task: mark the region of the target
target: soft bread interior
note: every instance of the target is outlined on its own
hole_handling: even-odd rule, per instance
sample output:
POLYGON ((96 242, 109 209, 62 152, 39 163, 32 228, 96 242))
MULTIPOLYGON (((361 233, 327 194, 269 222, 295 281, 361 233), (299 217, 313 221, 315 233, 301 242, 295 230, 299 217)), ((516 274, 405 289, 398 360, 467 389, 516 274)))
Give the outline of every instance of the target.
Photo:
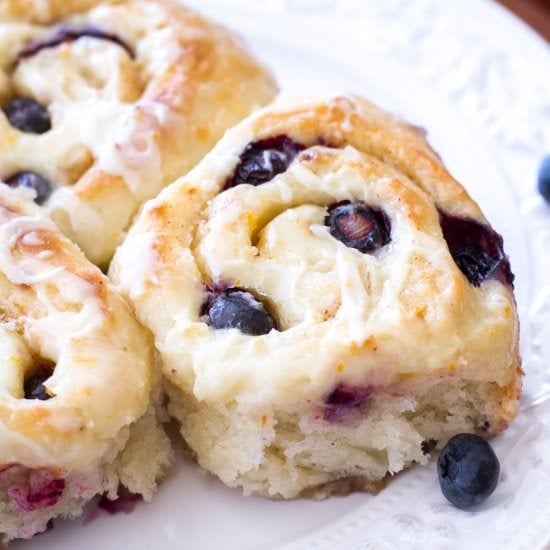
POLYGON ((319 411, 305 403, 292 412, 264 409, 262 413, 243 404, 220 405, 201 403, 170 384, 167 389, 170 397, 169 412, 181 422, 181 432, 203 468, 214 473, 229 486, 242 486, 245 494, 255 493, 273 498, 293 498, 303 496, 318 498, 360 490, 377 492, 389 477, 414 463, 426 464, 433 449, 444 444, 452 435, 462 432, 474 432, 488 436, 504 428, 502 404, 511 388, 502 388, 491 382, 471 382, 460 379, 447 379, 428 384, 425 390, 417 394, 379 393, 359 407, 342 411, 329 420, 319 415, 319 411))

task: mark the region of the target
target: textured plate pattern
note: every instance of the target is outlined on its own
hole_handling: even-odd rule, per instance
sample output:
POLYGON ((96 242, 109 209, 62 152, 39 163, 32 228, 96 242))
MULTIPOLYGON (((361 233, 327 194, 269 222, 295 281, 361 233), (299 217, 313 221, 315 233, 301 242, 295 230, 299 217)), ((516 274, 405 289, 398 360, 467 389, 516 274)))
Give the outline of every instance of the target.
POLYGON ((536 168, 542 155, 550 151, 550 53, 547 44, 493 2, 478 0, 447 2, 435 0, 187 0, 189 4, 241 32, 253 48, 275 71, 284 88, 303 92, 337 88, 360 93, 428 128, 430 139, 452 171, 465 185, 503 235, 517 276, 517 296, 522 322, 522 352, 526 373, 521 415, 508 431, 494 441, 502 466, 502 481, 483 510, 472 514, 452 508, 440 495, 434 466, 414 469, 400 476, 377 497, 358 495, 321 503, 303 502, 274 503, 240 496, 185 464, 168 480, 151 506, 139 506, 132 515, 100 519, 85 528, 78 523, 64 525, 30 543, 13 547, 27 550, 119 548, 176 550, 184 545, 187 550, 276 548, 287 550, 377 550, 482 548, 486 550, 538 550, 550 546, 550 293, 550 209, 535 193, 536 168))

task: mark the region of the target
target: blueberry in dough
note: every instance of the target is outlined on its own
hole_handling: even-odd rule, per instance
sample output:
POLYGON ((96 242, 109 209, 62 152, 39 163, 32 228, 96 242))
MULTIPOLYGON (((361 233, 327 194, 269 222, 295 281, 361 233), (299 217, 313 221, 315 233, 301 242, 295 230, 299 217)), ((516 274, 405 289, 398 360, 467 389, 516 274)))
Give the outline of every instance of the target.
POLYGON ((296 142, 284 135, 281 135, 248 144, 244 150, 240 157, 240 162, 237 167, 232 178, 228 181, 226 188, 232 187, 242 184, 248 184, 256 186, 267 182, 271 180, 277 175, 284 172, 292 162, 299 152, 305 148, 303 145, 296 142))
POLYGON ((43 134, 51 129, 51 122, 49 112, 43 105, 31 98, 23 97, 12 99, 3 109, 5 114, 11 125, 21 131, 26 133, 43 134))
POLYGON ((11 187, 23 187, 33 189, 36 193, 35 202, 42 205, 52 192, 52 185, 48 180, 36 172, 28 171, 20 171, 6 180, 7 185, 11 187))
POLYGON ((513 286, 514 275, 511 270, 508 258, 504 252, 502 237, 488 225, 469 219, 461 218, 439 211, 440 222, 444 239, 447 243, 450 252, 456 264, 472 285, 478 287, 485 281, 493 277, 508 285, 513 286))

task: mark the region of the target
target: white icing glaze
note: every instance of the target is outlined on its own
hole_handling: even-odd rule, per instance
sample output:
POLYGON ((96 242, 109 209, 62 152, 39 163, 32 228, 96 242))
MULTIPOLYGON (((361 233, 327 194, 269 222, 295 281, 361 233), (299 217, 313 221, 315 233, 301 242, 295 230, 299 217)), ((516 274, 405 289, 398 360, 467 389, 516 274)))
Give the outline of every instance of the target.
POLYGON ((40 135, 15 131, 0 111, 0 156, 4 178, 20 170, 34 170, 48 179, 56 187, 44 206, 66 234, 78 243, 92 261, 103 265, 108 262, 141 203, 155 196, 175 175, 185 172, 207 151, 228 126, 274 95, 272 80, 236 44, 226 31, 212 25, 185 9, 152 0, 126 0, 120 3, 100 4, 47 27, 16 22, 3 24, 0 39, 0 94, 28 96, 47 106, 52 118, 52 130, 40 135), (133 59, 123 47, 111 41, 87 36, 39 51, 34 55, 15 61, 17 55, 29 41, 49 40, 60 26, 77 29, 91 27, 116 35, 133 51, 133 59), (204 83, 201 79, 203 64, 209 67, 204 83))
POLYGON ((148 405, 153 376, 153 355, 148 338, 134 319, 126 303, 110 289, 108 281, 96 268, 87 262, 76 246, 61 236, 56 226, 39 207, 28 200, 28 194, 0 186, 0 299, 3 315, 0 325, 0 356, 5 371, 0 382, 0 436, 3 464, 17 463, 30 467, 82 468, 89 466, 102 457, 124 429, 142 416, 148 405), (56 397, 47 401, 22 400, 23 381, 28 370, 35 368, 37 360, 55 364, 55 370, 44 386, 56 397))

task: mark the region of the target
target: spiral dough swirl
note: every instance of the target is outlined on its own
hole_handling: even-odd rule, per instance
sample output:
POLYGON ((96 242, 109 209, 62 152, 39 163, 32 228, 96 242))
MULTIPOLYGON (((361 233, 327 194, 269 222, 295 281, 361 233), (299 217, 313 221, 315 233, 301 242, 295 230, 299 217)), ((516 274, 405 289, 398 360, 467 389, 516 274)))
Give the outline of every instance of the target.
POLYGON ((269 495, 295 496, 316 485, 359 475, 372 480, 423 458, 420 449, 423 438, 439 439, 446 429, 443 420, 428 427, 413 419, 405 450, 390 451, 387 444, 379 444, 388 455, 386 465, 375 475, 370 467, 354 469, 342 462, 323 464, 327 455, 316 455, 320 439, 339 446, 349 414, 369 409, 369 415, 361 417, 365 428, 372 431, 377 413, 394 401, 403 409, 417 410, 438 383, 456 384, 472 395, 471 414, 461 427, 471 431, 486 423, 490 434, 502 429, 516 414, 519 391, 518 333, 510 267, 499 237, 461 186, 450 175, 419 129, 403 123, 364 100, 352 96, 317 100, 281 100, 232 129, 202 162, 148 204, 113 261, 112 276, 133 302, 141 321, 153 331, 172 399, 172 413, 182 421, 182 432, 203 466, 217 473, 226 483, 269 495))

